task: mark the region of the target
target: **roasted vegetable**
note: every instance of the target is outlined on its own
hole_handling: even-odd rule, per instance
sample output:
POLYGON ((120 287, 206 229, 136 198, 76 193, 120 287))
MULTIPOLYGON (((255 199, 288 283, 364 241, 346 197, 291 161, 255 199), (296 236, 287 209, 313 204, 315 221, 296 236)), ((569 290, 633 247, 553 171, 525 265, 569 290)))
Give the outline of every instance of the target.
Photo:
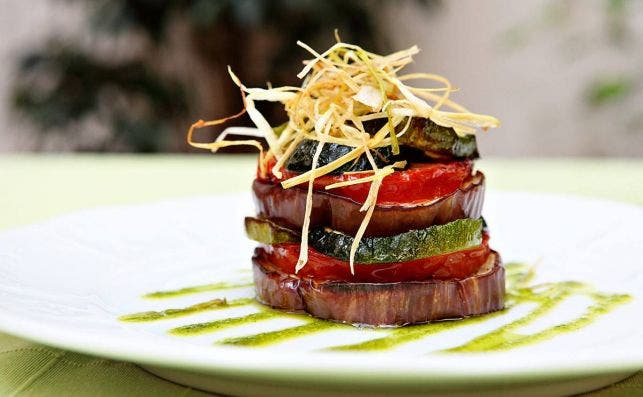
POLYGON ((246 234, 252 240, 265 244, 277 244, 287 242, 291 242, 300 241, 300 236, 296 232, 278 225, 268 220, 250 217, 246 217, 244 221, 246 234))
POLYGON ((474 275, 463 279, 418 281, 383 283, 333 282, 320 282, 310 278, 303 278, 283 273, 275 269, 263 258, 255 256, 253 260, 254 281, 258 300, 266 305, 290 311, 305 311, 316 317, 354 324, 377 326, 400 326, 439 320, 461 318, 483 314, 499 310, 504 307, 504 295, 505 291, 504 272, 499 255, 493 251, 488 256, 486 264, 474 275))
MULTIPOLYGON (((488 236, 484 235, 482 245, 465 250, 403 262, 376 264, 354 264, 354 273, 351 273, 349 262, 325 255, 309 247, 308 252, 308 265, 297 273, 297 277, 308 277, 318 281, 377 282, 422 281, 428 279, 462 279, 476 273, 485 262, 490 251, 488 244, 488 236)), ((299 242, 292 242, 256 247, 255 256, 270 264, 278 271, 288 274, 295 274, 295 268, 300 251, 299 242)))
POLYGON ((479 157, 475 135, 468 135, 460 136, 451 128, 443 127, 426 118, 413 118, 410 126, 406 133, 399 138, 400 145, 406 145, 422 151, 427 156, 434 159, 444 160, 459 159, 474 159, 479 157))
MULTIPOLYGON (((290 171, 303 173, 311 169, 313 157, 318 145, 318 141, 309 140, 305 139, 300 143, 290 157, 286 165, 286 169, 290 171)), ((332 143, 325 143, 322 148, 317 164, 317 168, 326 165, 349 153, 353 148, 348 146, 332 143)), ((356 159, 338 168, 328 174, 337 175, 346 172, 371 170, 372 168, 366 155, 362 155, 356 159)), ((382 167, 389 164, 392 164, 395 160, 390 146, 373 150, 373 158, 378 167, 382 167)))
MULTIPOLYGON (((404 262, 468 249, 480 245, 482 241, 482 219, 460 219, 443 225, 435 225, 421 230, 412 230, 392 236, 378 237, 363 237, 359 243, 355 256, 355 262, 364 264, 375 263, 381 263, 404 262)), ((350 256, 350 251, 355 237, 325 228, 315 228, 309 234, 309 245, 323 254, 347 261, 350 256)))
MULTIPOLYGON (((388 146, 372 149, 373 159, 379 168, 401 160, 421 160, 416 152, 410 148, 418 150, 430 159, 448 160, 453 159, 474 159, 479 157, 477 147, 475 135, 458 136, 452 128, 443 127, 426 118, 413 118, 406 132, 399 138, 399 144, 403 146, 399 155, 393 155, 392 146, 388 146)), ((304 139, 296 148, 287 162, 285 168, 290 171, 303 173, 311 169, 313 157, 318 145, 318 141, 304 139)), ((321 167, 346 155, 354 148, 352 147, 334 143, 325 143, 320 154, 317 167, 321 167)), ((364 171, 371 170, 372 167, 366 155, 362 155, 355 160, 333 170, 329 175, 337 175, 345 172, 364 171)), ((365 122, 365 128, 375 133, 380 124, 385 121, 379 120, 369 124, 365 122)))
MULTIPOLYGON (((442 225, 436 225, 420 230, 411 230, 394 236, 378 237, 364 237, 359 243, 355 257, 356 262, 362 264, 390 263, 405 262, 466 250, 480 245, 482 241, 483 220, 479 219, 461 219, 442 225)), ((353 242, 353 236, 326 228, 314 228, 309 233, 309 245, 323 255, 347 261, 350 253, 350 248, 353 242)), ((246 232, 249 238, 264 244, 271 245, 300 241, 300 236, 295 232, 267 220, 245 217, 246 232)))
MULTIPOLYGON (((454 192, 437 200, 421 203, 401 203, 397 205, 376 205, 364 236, 383 236, 399 234, 412 229, 422 229, 435 224, 442 224, 463 218, 480 218, 484 197, 484 176, 480 172, 464 181, 461 187, 454 192)), ((301 230, 305 216, 306 191, 298 188, 284 189, 277 184, 255 180, 252 186, 258 217, 269 219, 278 224, 294 230, 301 230)), ((355 235, 363 218, 359 203, 335 195, 327 191, 322 192, 314 192, 312 198, 313 204, 310 219, 310 227, 329 227, 347 234, 355 235)))
MULTIPOLYGON (((473 173, 473 161, 467 160, 436 163, 414 163, 404 170, 399 170, 387 176, 379 189, 376 201, 378 205, 393 205, 412 204, 434 200, 450 194, 457 190, 473 173)), ((371 183, 363 183, 349 184, 373 173, 346 173, 341 175, 325 175, 316 179, 313 183, 313 191, 329 191, 335 195, 343 197, 362 204, 368 199, 371 183), (346 186, 336 186, 345 183, 350 183, 346 186), (332 189, 326 189, 329 185, 332 189)), ((289 171, 284 171, 284 177, 290 177, 293 173, 289 171)), ((295 187, 305 189, 305 185, 295 187)))

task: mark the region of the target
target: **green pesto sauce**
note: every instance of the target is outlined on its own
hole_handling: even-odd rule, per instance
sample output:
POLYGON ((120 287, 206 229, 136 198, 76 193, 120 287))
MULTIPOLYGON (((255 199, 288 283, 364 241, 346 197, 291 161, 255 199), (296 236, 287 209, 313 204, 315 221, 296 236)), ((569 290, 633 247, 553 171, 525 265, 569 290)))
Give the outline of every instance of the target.
POLYGON ((189 287, 174 290, 158 291, 143 295, 143 298, 152 299, 160 299, 173 298, 188 295, 206 292, 234 289, 253 286, 253 282, 239 283, 215 283, 189 287))
MULTIPOLYGON (((523 264, 509 263, 506 267, 506 306, 505 310, 481 316, 389 329, 385 335, 356 344, 339 344, 324 350, 345 351, 377 351, 388 350, 409 342, 454 329, 481 323, 493 318, 505 315, 509 309, 518 305, 531 304, 534 308, 525 315, 461 345, 448 349, 443 352, 477 352, 506 350, 550 339, 560 334, 572 332, 590 324, 599 317, 631 299, 629 295, 600 293, 587 285, 573 281, 530 285, 535 275, 532 268, 523 264), (581 295, 590 298, 592 302, 581 316, 533 334, 520 334, 519 329, 546 315, 568 298, 581 295)), ((288 340, 334 329, 355 329, 349 325, 316 319, 306 314, 287 313, 258 304, 251 297, 229 301, 222 299, 215 299, 183 308, 168 309, 163 311, 135 313, 119 317, 123 321, 136 322, 153 321, 184 316, 200 312, 216 310, 236 306, 254 305, 259 311, 243 316, 186 325, 168 330, 170 334, 182 336, 200 335, 269 319, 288 317, 303 320, 302 324, 279 330, 217 340, 217 344, 253 347, 268 346, 288 340)), ((252 284, 233 284, 217 283, 171 291, 155 292, 144 297, 167 298, 188 294, 245 287, 252 284)), ((374 332, 367 327, 363 332, 374 332)))
POLYGON ((328 321, 315 319, 301 325, 275 331, 266 332, 248 336, 227 338, 217 342, 219 344, 242 346, 265 346, 282 342, 286 340, 292 339, 317 333, 334 328, 343 328, 347 325, 328 321))
POLYGON ((235 317, 207 322, 191 324, 175 328, 170 329, 168 333, 175 335, 187 336, 198 335, 213 332, 232 327, 276 317, 278 314, 266 311, 261 311, 256 313, 251 314, 240 317, 235 317))
POLYGON ((215 299, 199 303, 183 308, 174 308, 161 311, 149 311, 130 314, 119 317, 119 320, 127 322, 146 322, 179 317, 185 316, 201 312, 217 310, 246 305, 251 303, 255 300, 251 298, 245 298, 228 301, 224 298, 222 299, 215 299))

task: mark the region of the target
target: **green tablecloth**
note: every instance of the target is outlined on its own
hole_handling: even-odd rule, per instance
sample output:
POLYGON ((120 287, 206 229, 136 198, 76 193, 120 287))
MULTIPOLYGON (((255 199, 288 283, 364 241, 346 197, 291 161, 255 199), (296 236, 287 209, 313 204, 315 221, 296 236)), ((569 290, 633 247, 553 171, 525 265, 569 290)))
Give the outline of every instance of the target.
MULTIPOLYGON (((167 198, 247 190, 253 174, 254 157, 221 155, 213 156, 51 156, 19 155, 0 157, 0 229, 22 225, 74 210, 105 205, 144 202, 167 198)), ((156 378, 132 364, 91 357, 44 346, 0 333, 0 395, 37 396, 201 396, 206 394, 156 378)), ((643 204, 643 160, 558 159, 554 160, 494 160, 482 160, 478 166, 486 172, 489 188, 563 193, 590 196, 643 204)), ((643 372, 614 386, 589 394, 593 397, 622 396, 643 396, 643 372)))

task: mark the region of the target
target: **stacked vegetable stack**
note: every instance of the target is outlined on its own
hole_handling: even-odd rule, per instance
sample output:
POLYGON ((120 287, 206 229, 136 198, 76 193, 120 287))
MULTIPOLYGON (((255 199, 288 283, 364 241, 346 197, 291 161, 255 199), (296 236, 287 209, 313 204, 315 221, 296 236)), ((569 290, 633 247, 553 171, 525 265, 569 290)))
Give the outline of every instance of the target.
MULTIPOLYGON (((376 325, 398 325, 469 316, 497 310, 503 307, 504 277, 498 255, 489 249, 487 232, 480 217, 484 196, 484 175, 471 169, 477 154, 475 136, 458 137, 452 129, 440 127, 428 119, 414 119, 409 130, 400 138, 401 154, 393 157, 389 147, 374 151, 373 159, 382 167, 404 158, 408 165, 383 179, 372 216, 355 254, 353 272, 349 263, 350 249, 362 220, 360 209, 368 194, 369 186, 365 184, 350 185, 327 191, 325 187, 361 177, 370 167, 366 156, 328 175, 315 179, 308 239, 308 262, 298 273, 296 267, 300 252, 301 230, 305 221, 306 189, 297 186, 285 190, 274 176, 258 176, 252 185, 259 217, 245 219, 247 235, 263 244, 255 250, 254 262, 257 296, 265 304, 289 310, 305 310, 315 316, 353 323, 376 325)), ((310 170, 317 143, 303 140, 290 158, 283 173, 287 178, 310 170)), ((324 167, 352 148, 336 144, 325 144, 316 166, 324 167)))
MULTIPOLYGON (((260 155, 257 176, 252 186, 258 215, 244 219, 248 236, 262 244, 254 252, 253 261, 257 300, 265 304, 290 311, 305 311, 317 317, 355 324, 396 326, 479 315, 504 308, 504 272, 499 255, 488 247, 489 236, 481 214, 484 197, 484 175, 474 170, 473 163, 478 156, 474 129, 497 126, 497 120, 489 116, 473 114, 448 99, 452 85, 440 76, 421 74, 398 76, 397 72, 411 60, 416 48, 385 56, 368 53, 361 48, 340 42, 322 55, 301 44, 315 55, 299 76, 306 77, 301 87, 247 88, 231 73, 244 94, 245 107, 258 129, 249 131, 231 128, 225 133, 248 133, 266 138, 271 150, 260 155), (270 100, 283 102, 290 120, 280 128, 271 129, 254 106, 254 100, 270 100), (401 81, 419 78, 442 82, 444 88, 411 88, 401 81), (452 112, 439 110, 442 105, 452 108, 452 112)), ((211 144, 195 144, 214 150, 236 142, 220 140, 211 144)), ((259 147, 257 141, 241 141, 259 147)), ((194 128, 209 124, 201 121, 194 128)))

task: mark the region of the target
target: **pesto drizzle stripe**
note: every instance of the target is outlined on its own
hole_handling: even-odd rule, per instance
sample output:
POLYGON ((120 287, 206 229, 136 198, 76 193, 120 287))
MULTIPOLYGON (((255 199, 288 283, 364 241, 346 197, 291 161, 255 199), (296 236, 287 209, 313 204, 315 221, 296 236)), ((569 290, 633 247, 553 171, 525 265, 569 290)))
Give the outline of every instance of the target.
POLYGON ((273 318, 278 316, 278 314, 266 311, 259 312, 240 317, 227 318, 225 319, 187 325, 171 329, 167 332, 174 335, 187 336, 199 335, 237 326, 250 323, 257 321, 273 318))
POLYGON ((503 311, 498 311, 483 316, 471 317, 459 320, 448 320, 425 324, 415 325, 398 328, 391 330, 390 335, 365 341, 360 343, 336 346, 324 350, 343 351, 378 351, 389 350, 400 345, 421 339, 425 337, 453 329, 480 323, 484 322, 488 319, 506 313, 503 311))
POLYGON ((265 346, 283 342, 283 341, 313 334, 335 328, 345 328, 347 325, 321 320, 314 320, 306 324, 275 331, 266 332, 247 336, 227 338, 215 343, 220 344, 242 346, 265 346))
POLYGON ((478 337, 462 345, 450 349, 444 350, 447 352, 475 352, 507 350, 526 345, 541 342, 561 334, 577 330, 590 324, 599 316, 607 313, 620 304, 627 302, 632 298, 628 295, 609 295, 597 294, 592 297, 596 303, 588 307, 583 315, 569 322, 552 326, 539 332, 532 334, 521 334, 514 332, 517 327, 532 322, 538 318, 544 311, 548 311, 556 305, 545 304, 532 312, 520 320, 478 337))
POLYGON ((218 283, 215 283, 189 287, 174 290, 158 291, 143 295, 143 298, 152 299, 160 299, 173 298, 198 293, 216 291, 234 289, 249 287, 255 285, 251 282, 237 283, 231 283, 222 282, 218 283))
POLYGON ((248 305, 254 303, 254 298, 244 298, 228 301, 224 298, 222 299, 215 299, 199 303, 183 308, 174 308, 161 311, 151 311, 128 314, 119 317, 119 320, 127 322, 145 322, 161 320, 175 318, 189 315, 201 312, 225 309, 227 308, 248 305))

